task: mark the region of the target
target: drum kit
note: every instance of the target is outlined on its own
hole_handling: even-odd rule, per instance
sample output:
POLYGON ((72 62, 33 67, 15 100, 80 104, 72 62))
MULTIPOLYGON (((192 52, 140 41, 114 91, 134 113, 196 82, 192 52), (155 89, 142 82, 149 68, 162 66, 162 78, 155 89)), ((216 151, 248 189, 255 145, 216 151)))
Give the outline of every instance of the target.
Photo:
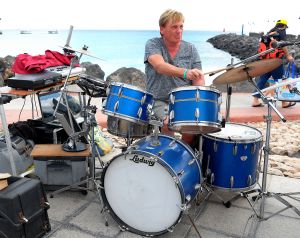
MULTIPOLYGON (((270 196, 277 199, 289 208, 292 208, 300 217, 300 211, 282 198, 283 194, 279 195, 267 192, 266 188, 271 118, 271 108, 280 116, 281 120, 286 121, 272 103, 272 99, 265 97, 252 79, 274 69, 282 63, 278 58, 251 62, 242 61, 240 66, 235 68, 233 64, 223 69, 210 72, 210 75, 226 69, 226 72, 215 78, 213 84, 227 84, 248 80, 262 96, 263 101, 268 105, 266 139, 264 147, 262 133, 253 127, 224 121, 220 112, 221 103, 221 92, 213 86, 188 86, 176 88, 169 93, 168 128, 175 132, 199 135, 199 150, 193 150, 188 144, 174 136, 161 134, 159 128, 163 126, 163 122, 158 119, 153 110, 154 100, 152 94, 136 86, 118 82, 112 82, 107 85, 100 85, 101 91, 106 90, 106 99, 103 103, 102 112, 108 116, 108 132, 114 135, 126 138, 128 143, 126 149, 103 165, 100 177, 100 193, 99 198, 102 202, 104 211, 108 212, 119 225, 122 230, 126 230, 144 236, 157 236, 172 231, 182 218, 183 214, 187 214, 194 201, 206 190, 210 194, 215 193, 214 189, 219 189, 240 194, 227 202, 218 196, 228 208, 232 202, 239 197, 245 197, 250 202, 249 195, 257 191, 256 202, 261 198, 260 212, 256 211, 254 205, 251 206, 258 218, 264 221, 264 207, 265 199, 270 196), (264 160, 262 186, 260 189, 252 189, 258 184, 258 160, 262 146, 264 151, 264 160)), ((81 86, 90 92, 94 88, 92 82, 85 84, 86 79, 82 79, 81 86)), ((200 238, 201 237, 190 216, 188 215, 200 238)))

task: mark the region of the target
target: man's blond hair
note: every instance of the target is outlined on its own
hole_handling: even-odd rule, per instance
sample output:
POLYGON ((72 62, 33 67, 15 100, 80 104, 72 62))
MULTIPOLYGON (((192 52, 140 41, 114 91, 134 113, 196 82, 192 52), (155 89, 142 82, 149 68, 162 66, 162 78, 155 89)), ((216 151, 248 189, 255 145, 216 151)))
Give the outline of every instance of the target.
POLYGON ((172 22, 183 21, 184 23, 184 17, 182 13, 175 10, 169 9, 162 13, 159 20, 159 25, 160 27, 164 27, 168 22, 172 22))

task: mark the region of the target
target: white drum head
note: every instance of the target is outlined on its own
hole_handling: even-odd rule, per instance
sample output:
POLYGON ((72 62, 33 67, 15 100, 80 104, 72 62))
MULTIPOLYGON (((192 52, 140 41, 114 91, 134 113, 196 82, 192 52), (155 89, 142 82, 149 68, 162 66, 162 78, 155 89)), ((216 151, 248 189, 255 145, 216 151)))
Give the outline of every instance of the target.
POLYGON ((104 178, 104 189, 107 200, 114 213, 127 225, 142 232, 161 232, 174 225, 180 216, 181 194, 179 189, 169 172, 158 162, 151 166, 147 163, 155 162, 144 155, 138 155, 138 157, 144 159, 144 162, 137 161, 133 161, 133 156, 137 157, 137 154, 133 154, 127 155, 121 154, 110 163, 106 171, 104 178))
POLYGON ((232 123, 226 123, 224 128, 222 128, 220 132, 209 134, 209 135, 213 137, 227 140, 240 141, 254 141, 259 140, 262 136, 261 132, 258 130, 252 127, 244 125, 232 123))

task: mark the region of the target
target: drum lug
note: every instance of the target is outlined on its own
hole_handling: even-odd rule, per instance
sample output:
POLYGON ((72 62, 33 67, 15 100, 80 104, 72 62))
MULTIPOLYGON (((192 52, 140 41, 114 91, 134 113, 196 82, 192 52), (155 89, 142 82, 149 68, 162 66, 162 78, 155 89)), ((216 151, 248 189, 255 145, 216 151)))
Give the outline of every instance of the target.
POLYGON ((176 140, 172 140, 169 144, 169 147, 174 147, 172 146, 176 145, 176 140))
POLYGON ((110 87, 107 87, 106 92, 107 97, 110 93, 110 87))
POLYGON ((170 94, 170 100, 171 104, 174 104, 175 102, 175 96, 172 94, 170 94))
POLYGON ((202 188, 201 184, 196 184, 194 188, 196 189, 194 190, 200 190, 198 189, 202 190, 202 188))
POLYGON ((248 177, 248 182, 247 180, 248 186, 248 187, 252 185, 252 176, 250 174, 248 177))
POLYGON ((195 111, 195 117, 198 122, 199 116, 200 118, 200 113, 199 108, 196 108, 195 111))
POLYGON ((216 141, 214 141, 214 145, 213 146, 214 152, 217 152, 218 148, 218 145, 216 141))
POLYGON ((214 180, 214 173, 211 173, 210 179, 210 183, 213 184, 214 180))
POLYGON ((114 106, 114 111, 116 112, 118 110, 119 106, 119 101, 117 101, 114 106))
POLYGON ((145 103, 147 95, 146 94, 142 97, 141 101, 141 105, 143 105, 145 103))
POLYGON ((256 150, 256 144, 253 144, 253 146, 251 146, 251 154, 254 154, 256 150))
POLYGON ((142 107, 140 107, 137 114, 138 118, 141 118, 143 110, 142 107))
POLYGON ((234 177, 232 175, 230 178, 230 188, 233 188, 234 184, 234 177))
POLYGON ((196 102, 199 102, 200 100, 200 94, 198 90, 196 92, 195 98, 196 96, 196 102))
POLYGON ((169 120, 173 120, 174 118, 174 112, 173 109, 170 113, 169 118, 169 120))
POLYGON ((121 85, 120 86, 118 93, 118 97, 121 97, 122 95, 123 84, 121 85))
POLYGON ((158 153, 158 157, 159 155, 161 158, 164 153, 164 151, 159 151, 158 153))
POLYGON ((186 200, 188 204, 191 200, 191 195, 189 195, 191 194, 187 195, 185 199, 186 199, 186 200))
POLYGON ((223 97, 219 96, 218 101, 218 105, 221 105, 222 103, 222 98, 223 97))
POLYGON ((177 172, 178 177, 180 177, 184 174, 184 170, 181 170, 178 174, 177 172))
POLYGON ((188 165, 192 165, 196 160, 197 159, 193 159, 189 161, 188 164, 188 165))
POLYGON ((233 155, 236 156, 237 154, 237 144, 234 144, 233 149, 233 155))
POLYGON ((210 161, 210 155, 208 155, 207 165, 206 172, 206 176, 209 176, 211 173, 211 171, 209 167, 210 161))
POLYGON ((174 231, 174 227, 171 227, 166 230, 171 233, 174 231))
POLYGON ((240 157, 241 161, 246 161, 247 160, 247 156, 242 156, 240 157))

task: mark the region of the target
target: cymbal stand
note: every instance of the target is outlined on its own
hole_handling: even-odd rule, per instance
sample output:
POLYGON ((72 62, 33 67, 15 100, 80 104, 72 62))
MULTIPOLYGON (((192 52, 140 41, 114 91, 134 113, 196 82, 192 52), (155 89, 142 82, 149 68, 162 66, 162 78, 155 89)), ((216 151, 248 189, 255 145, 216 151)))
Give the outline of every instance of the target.
MULTIPOLYGON (((81 56, 82 58, 83 53, 81 53, 79 57, 76 54, 71 60, 70 65, 70 69, 62 87, 60 96, 58 100, 58 102, 53 113, 53 116, 56 116, 57 111, 60 103, 61 103, 62 98, 64 98, 64 101, 66 105, 69 119, 71 126, 73 134, 74 132, 74 127, 73 123, 71 119, 71 113, 67 98, 67 91, 66 87, 68 83, 68 81, 70 77, 72 70, 77 63, 80 62, 81 56)), ((85 50, 88 48, 85 44, 83 48, 85 50)))
MULTIPOLYGON (((246 192, 242 192, 237 196, 245 197, 250 205, 256 216, 261 220, 266 220, 290 208, 297 214, 300 216, 300 210, 294 206, 286 200, 282 198, 284 195, 297 201, 300 201, 298 198, 293 198, 292 195, 300 194, 300 192, 290 193, 280 193, 268 192, 266 188, 268 163, 270 147, 269 148, 270 140, 270 136, 272 117, 272 108, 278 116, 282 122, 286 122, 286 120, 276 108, 273 103, 274 99, 265 96, 258 87, 254 81, 249 75, 246 66, 245 71, 248 76, 248 80, 257 90, 259 92, 264 103, 268 105, 268 113, 265 117, 266 123, 266 135, 265 146, 263 147, 264 153, 263 175, 262 180, 262 184, 260 188, 251 190, 246 192), (270 198, 274 198, 286 206, 286 207, 278 211, 267 217, 264 216, 265 210, 265 204, 266 198, 270 198), (255 206, 260 198, 262 198, 259 211, 256 211, 255 206), (258 192, 257 196, 252 197, 253 204, 248 197, 249 194, 256 193, 254 192, 258 192)), ((236 200, 238 197, 234 197, 231 201, 236 200)))

